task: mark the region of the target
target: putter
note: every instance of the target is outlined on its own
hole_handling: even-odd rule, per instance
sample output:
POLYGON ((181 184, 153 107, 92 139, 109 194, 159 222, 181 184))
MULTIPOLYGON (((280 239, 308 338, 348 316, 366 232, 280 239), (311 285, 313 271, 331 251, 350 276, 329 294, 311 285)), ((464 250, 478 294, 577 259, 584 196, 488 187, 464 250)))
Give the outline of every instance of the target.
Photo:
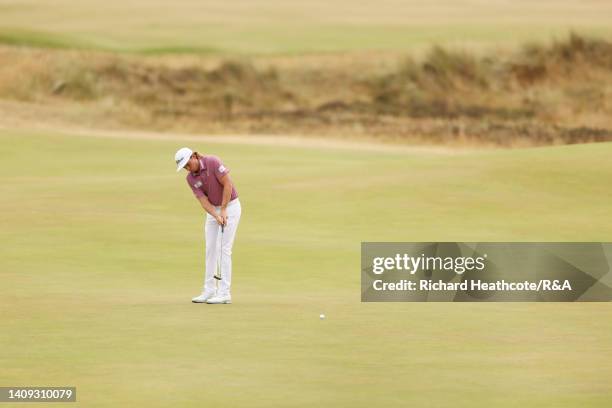
POLYGON ((223 254, 222 248, 223 238, 224 226, 222 223, 221 228, 221 251, 219 265, 217 270, 214 275, 214 278, 218 280, 220 280, 222 279, 221 275, 221 271, 223 254))

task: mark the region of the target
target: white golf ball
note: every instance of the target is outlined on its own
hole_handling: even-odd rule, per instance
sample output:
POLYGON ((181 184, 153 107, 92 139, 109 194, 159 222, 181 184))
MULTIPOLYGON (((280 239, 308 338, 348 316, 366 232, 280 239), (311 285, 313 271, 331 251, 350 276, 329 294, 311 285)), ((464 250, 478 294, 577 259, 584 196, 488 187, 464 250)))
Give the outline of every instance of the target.
POLYGON ((319 316, 321 320, 325 319, 325 315, 324 314, 320 314, 320 316, 319 316))

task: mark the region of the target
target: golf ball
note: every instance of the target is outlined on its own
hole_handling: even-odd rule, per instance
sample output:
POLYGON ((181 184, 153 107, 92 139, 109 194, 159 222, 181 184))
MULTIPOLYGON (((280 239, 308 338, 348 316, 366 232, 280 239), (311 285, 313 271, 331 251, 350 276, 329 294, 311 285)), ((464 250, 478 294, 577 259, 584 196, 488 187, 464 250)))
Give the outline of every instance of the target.
POLYGON ((324 314, 320 314, 320 316, 319 316, 321 320, 325 319, 325 315, 324 314))

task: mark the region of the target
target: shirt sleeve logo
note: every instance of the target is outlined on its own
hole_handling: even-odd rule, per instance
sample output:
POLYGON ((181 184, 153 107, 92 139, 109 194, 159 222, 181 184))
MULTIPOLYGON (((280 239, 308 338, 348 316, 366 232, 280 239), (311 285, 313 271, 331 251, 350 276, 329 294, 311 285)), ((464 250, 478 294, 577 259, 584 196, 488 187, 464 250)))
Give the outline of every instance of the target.
POLYGON ((220 165, 218 169, 220 173, 224 173, 226 171, 226 167, 224 165, 220 165))
POLYGON ((197 181, 194 185, 195 188, 200 188, 202 185, 203 184, 202 181, 197 181))

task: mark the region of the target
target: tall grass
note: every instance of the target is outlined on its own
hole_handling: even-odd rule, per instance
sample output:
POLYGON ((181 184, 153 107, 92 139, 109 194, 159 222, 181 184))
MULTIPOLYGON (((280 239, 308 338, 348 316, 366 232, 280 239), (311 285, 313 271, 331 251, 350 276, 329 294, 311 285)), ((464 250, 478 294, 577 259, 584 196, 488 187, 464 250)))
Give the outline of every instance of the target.
POLYGON ((0 54, 0 97, 41 103, 66 104, 94 104, 104 102, 126 125, 233 131, 363 134, 409 139, 417 138, 435 142, 466 140, 504 145, 523 144, 569 143, 612 139, 612 42, 572 34, 563 40, 545 44, 527 44, 515 53, 478 55, 462 50, 433 47, 422 59, 409 56, 395 68, 385 71, 357 71, 349 64, 331 69, 325 66, 288 68, 282 65, 262 67, 247 58, 220 61, 214 64, 206 64, 206 59, 179 65, 167 63, 162 59, 153 60, 95 52, 35 50, 5 48, 0 54), (130 115, 130 109, 139 110, 139 115, 130 115))

